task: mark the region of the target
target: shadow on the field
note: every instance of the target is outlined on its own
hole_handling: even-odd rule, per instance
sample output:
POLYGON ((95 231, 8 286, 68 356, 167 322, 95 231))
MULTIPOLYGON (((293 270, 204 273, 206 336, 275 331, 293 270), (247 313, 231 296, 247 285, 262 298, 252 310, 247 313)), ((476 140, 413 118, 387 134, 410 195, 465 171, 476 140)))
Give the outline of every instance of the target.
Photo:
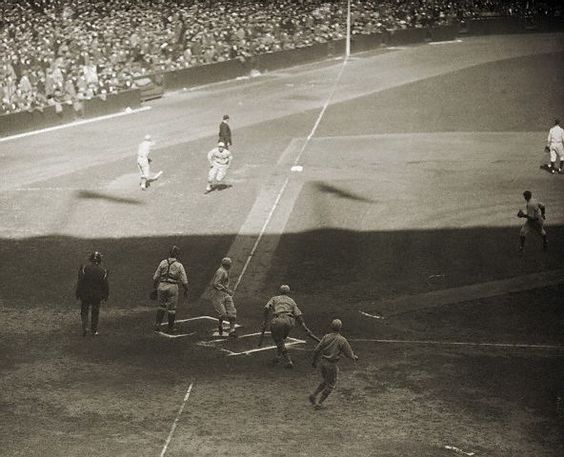
MULTIPOLYGON (((550 250, 542 252, 540 239, 530 235, 523 256, 518 256, 519 227, 411 230, 384 232, 364 232, 336 229, 323 229, 282 235, 275 252, 261 252, 261 246, 273 246, 266 238, 253 256, 257 259, 272 256, 267 268, 256 260, 251 263, 240 286, 239 300, 262 302, 271 293, 281 281, 290 284, 297 295, 331 297, 331 307, 343 307, 347 303, 418 293, 520 276, 532 273, 564 268, 564 225, 547 226, 550 250), (253 284, 253 277, 260 277, 264 284, 255 284, 247 290, 247 284, 253 284), (429 281, 435 276, 441 281, 429 281)), ((96 249, 104 253, 104 265, 111 270, 111 306, 123 309, 150 305, 147 298, 152 286, 152 276, 160 260, 166 257, 171 246, 178 245, 189 277, 191 303, 197 302, 205 291, 220 260, 230 249, 237 234, 129 238, 86 239, 61 236, 53 236, 22 239, 0 239, 0 252, 2 257, 0 293, 4 306, 62 308, 75 305, 74 290, 77 267, 86 262, 89 253, 96 249)), ((251 249, 256 237, 239 235, 239 240, 251 249)), ((256 311, 241 306, 241 314, 254 315, 256 311)), ((249 253, 244 253, 243 258, 235 259, 235 265, 242 265, 249 253)), ((239 272, 234 266, 232 281, 237 279, 239 272)))
POLYGON ((125 204, 140 205, 145 203, 141 200, 117 196, 109 194, 84 190, 80 190, 75 193, 76 197, 82 199, 95 199, 102 200, 115 203, 121 203, 125 204))
POLYGON ((340 198, 348 199, 360 202, 364 202, 368 203, 373 202, 373 200, 345 190, 339 188, 326 183, 317 182, 314 185, 316 189, 320 192, 334 196, 340 198))

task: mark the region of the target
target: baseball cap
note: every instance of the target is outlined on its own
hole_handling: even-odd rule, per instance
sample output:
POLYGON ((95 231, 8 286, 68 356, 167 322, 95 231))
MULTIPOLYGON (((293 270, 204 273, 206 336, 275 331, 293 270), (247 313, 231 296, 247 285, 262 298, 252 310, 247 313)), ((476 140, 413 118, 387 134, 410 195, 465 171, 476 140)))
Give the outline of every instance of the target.
POLYGON ((218 142, 218 147, 225 147, 225 146, 224 142, 220 142, 222 141, 218 142))

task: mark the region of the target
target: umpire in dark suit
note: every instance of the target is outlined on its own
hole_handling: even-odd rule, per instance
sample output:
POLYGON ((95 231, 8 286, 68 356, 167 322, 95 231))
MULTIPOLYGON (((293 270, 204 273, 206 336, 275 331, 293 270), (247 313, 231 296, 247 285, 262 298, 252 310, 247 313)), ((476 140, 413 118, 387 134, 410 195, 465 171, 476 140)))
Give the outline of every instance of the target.
POLYGON ((83 336, 87 336, 88 330, 89 310, 91 310, 91 322, 90 329, 93 336, 99 335, 97 330, 99 315, 100 303, 107 300, 109 296, 109 292, 108 271, 101 267, 102 259, 102 254, 97 251, 90 253, 89 259, 90 264, 81 266, 78 272, 78 277, 76 289, 76 298, 81 301, 81 315, 83 336))
POLYGON ((230 128, 229 123, 230 118, 228 114, 224 114, 222 121, 219 125, 219 129, 218 142, 223 142, 226 148, 229 149, 232 144, 232 137, 230 128))

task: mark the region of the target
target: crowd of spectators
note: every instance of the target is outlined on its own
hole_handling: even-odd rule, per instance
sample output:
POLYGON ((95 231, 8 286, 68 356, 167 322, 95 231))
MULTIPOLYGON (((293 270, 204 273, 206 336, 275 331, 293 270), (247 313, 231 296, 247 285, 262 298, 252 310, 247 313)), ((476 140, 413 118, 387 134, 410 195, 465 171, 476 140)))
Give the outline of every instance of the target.
MULTIPOLYGON (((345 38, 347 0, 324 1, 320 0, 3 0, 0 24, 0 113, 39 109, 51 105, 62 111, 62 104, 73 105, 79 112, 82 100, 97 96, 102 97, 135 86, 135 79, 143 75, 234 59, 245 59, 258 54, 300 47, 345 38)), ((489 14, 523 14, 541 2, 510 0, 395 0, 389 1, 367 0, 352 0, 352 34, 363 34, 414 27, 446 24, 461 17, 489 14)))

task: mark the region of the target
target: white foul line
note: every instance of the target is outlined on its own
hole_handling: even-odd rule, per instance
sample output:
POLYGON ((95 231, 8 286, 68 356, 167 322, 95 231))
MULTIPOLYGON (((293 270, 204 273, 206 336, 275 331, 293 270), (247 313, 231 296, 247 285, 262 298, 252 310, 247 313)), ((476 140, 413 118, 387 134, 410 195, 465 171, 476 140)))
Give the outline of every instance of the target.
POLYGON ((146 111, 151 109, 150 105, 133 110, 125 111, 83 120, 68 123, 60 125, 14 135, 0 138, 0 142, 8 141, 35 135, 54 131, 66 128, 73 127, 113 118, 146 111))
POLYGON ((501 348, 530 349, 549 350, 564 351, 564 346, 536 344, 523 344, 501 343, 489 343, 467 342, 448 341, 426 340, 407 340, 385 339, 374 339, 358 338, 349 340, 353 342, 375 342, 380 343, 403 344, 439 345, 454 346, 492 347, 501 348))
POLYGON ((284 182, 283 186, 282 186, 264 224, 263 225, 259 234, 253 246, 249 255, 246 260, 242 270, 233 289, 235 291, 236 291, 256 251, 265 232, 267 227, 271 220, 274 213, 285 190, 289 182, 289 178, 287 177, 284 182))
MULTIPOLYGON (((262 227, 260 232, 253 246, 249 255, 246 260, 242 270, 234 286, 233 290, 236 291, 260 243, 285 190, 289 182, 289 177, 287 177, 284 182, 271 209, 265 222, 262 227)), ((315 133, 334 95, 342 77, 343 72, 348 59, 346 56, 342 65, 334 85, 312 129, 295 160, 293 165, 297 166, 309 142, 315 133)))
POLYGON ((167 451, 168 447, 170 443, 179 421, 180 417, 187 402, 189 398, 193 385, 193 383, 191 383, 188 388, 182 404, 178 412, 169 434, 166 441, 164 446, 160 454, 160 457, 164 457, 167 451))

